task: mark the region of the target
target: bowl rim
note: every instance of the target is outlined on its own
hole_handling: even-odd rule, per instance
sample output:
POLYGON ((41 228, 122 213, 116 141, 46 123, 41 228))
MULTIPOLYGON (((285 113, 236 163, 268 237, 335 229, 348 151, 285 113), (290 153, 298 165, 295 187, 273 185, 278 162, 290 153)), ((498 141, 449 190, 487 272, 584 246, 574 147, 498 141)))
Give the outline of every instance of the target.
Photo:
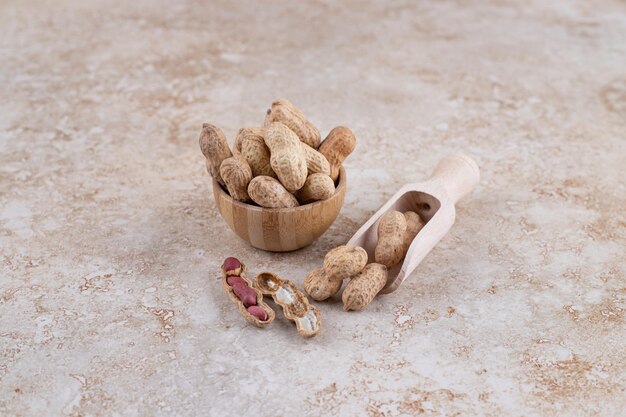
POLYGON ((266 208, 249 204, 233 199, 222 187, 214 177, 212 181, 214 192, 217 188, 220 198, 227 200, 231 204, 235 206, 249 210, 260 212, 269 212, 274 213, 287 211, 292 212, 305 210, 309 210, 319 205, 326 204, 332 200, 338 198, 345 190, 347 183, 346 173, 343 164, 340 168, 338 179, 339 181, 334 194, 329 198, 325 200, 321 200, 295 207, 277 208, 266 208))

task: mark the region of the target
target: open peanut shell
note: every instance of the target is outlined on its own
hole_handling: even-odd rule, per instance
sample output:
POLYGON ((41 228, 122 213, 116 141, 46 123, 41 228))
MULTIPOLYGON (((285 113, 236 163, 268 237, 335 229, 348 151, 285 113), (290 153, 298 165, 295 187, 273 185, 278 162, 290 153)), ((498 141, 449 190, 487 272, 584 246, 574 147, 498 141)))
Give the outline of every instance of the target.
POLYGON ((289 280, 283 279, 272 273, 268 272, 264 272, 257 275, 254 280, 254 285, 262 294, 271 295, 276 304, 280 305, 286 318, 293 321, 296 325, 297 330, 299 334, 305 337, 311 337, 317 334, 321 328, 322 323, 321 316, 318 309, 309 303, 308 299, 305 294, 301 291, 289 280))
POLYGON ((240 271, 226 271, 221 267, 221 272, 222 276, 221 281, 224 289, 231 300, 231 301, 237 305, 240 313, 249 323, 261 328, 266 326, 273 321, 275 317, 275 313, 273 309, 263 301, 263 294, 258 289, 253 286, 251 282, 247 277, 247 268, 245 264, 241 263, 240 271), (250 313, 247 309, 244 304, 235 294, 232 288, 228 283, 227 280, 229 276, 240 276, 256 294, 257 306, 263 309, 267 315, 267 319, 263 321, 250 313))

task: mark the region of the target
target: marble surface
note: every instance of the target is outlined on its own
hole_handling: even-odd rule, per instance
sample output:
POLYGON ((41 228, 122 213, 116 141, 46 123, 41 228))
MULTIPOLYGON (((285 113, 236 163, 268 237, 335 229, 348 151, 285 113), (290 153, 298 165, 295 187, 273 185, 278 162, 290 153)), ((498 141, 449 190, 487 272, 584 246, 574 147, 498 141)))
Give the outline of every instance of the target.
POLYGON ((302 2, 30 1, 2 1, 0 14, 0 416, 419 416, 620 416, 626 408, 626 187, 626 7, 621 1, 580 1, 302 2), (304 341, 281 315, 263 331, 244 323, 216 280, 221 259, 232 254, 249 263, 252 273, 269 269, 300 284, 307 271, 320 265, 324 252, 343 242, 403 183, 425 178, 440 157, 458 150, 474 155, 482 170, 482 184, 458 206, 457 224, 398 292, 377 298, 365 312, 344 313, 338 298, 318 305, 324 317, 324 330, 314 339, 304 341), (248 247, 229 230, 216 211, 197 141, 202 121, 218 123, 231 139, 240 126, 260 124, 267 106, 277 97, 288 97, 325 133, 339 123, 353 128, 359 145, 347 163, 349 186, 345 206, 330 230, 310 247, 291 254, 270 254, 248 247))

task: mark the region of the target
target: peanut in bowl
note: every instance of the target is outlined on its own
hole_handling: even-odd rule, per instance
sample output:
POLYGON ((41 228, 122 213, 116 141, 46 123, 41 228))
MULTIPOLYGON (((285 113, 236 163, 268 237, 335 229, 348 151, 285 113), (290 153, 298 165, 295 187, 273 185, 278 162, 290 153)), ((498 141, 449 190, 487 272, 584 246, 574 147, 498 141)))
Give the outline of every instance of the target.
POLYGON ((265 208, 235 200, 226 192, 216 179, 213 179, 213 192, 217 208, 229 227, 242 239, 259 249, 275 252, 285 252, 300 249, 309 245, 318 238, 327 230, 337 217, 343 204, 347 186, 346 170, 341 166, 335 192, 330 198, 295 207, 283 208, 265 208))
POLYGON ((200 149, 205 157, 207 170, 213 178, 213 192, 218 210, 227 223, 236 234, 256 248, 278 252, 292 251, 307 246, 324 233, 336 218, 343 204, 346 190, 346 175, 342 162, 355 149, 356 139, 351 130, 344 126, 335 126, 322 142, 319 130, 287 99, 280 99, 273 102, 268 110, 262 127, 243 127, 238 130, 231 150, 223 130, 214 125, 204 122, 199 140, 200 149))

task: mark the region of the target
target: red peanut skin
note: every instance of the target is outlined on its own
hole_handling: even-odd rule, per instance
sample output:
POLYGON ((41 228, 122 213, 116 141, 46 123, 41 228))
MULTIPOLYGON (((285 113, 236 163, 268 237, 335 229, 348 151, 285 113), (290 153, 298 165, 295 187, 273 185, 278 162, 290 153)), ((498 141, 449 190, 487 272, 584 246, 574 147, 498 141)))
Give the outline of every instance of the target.
POLYGON ((223 270, 225 271, 227 275, 239 275, 239 274, 241 270, 241 262, 236 258, 233 257, 229 257, 224 260, 224 262, 222 266, 223 270), (234 271, 238 272, 236 273, 230 273, 234 271))
POLYGON ((250 314, 256 317, 260 320, 262 321, 266 321, 268 317, 267 313, 261 307, 254 305, 251 306, 247 308, 247 310, 250 314))
POLYGON ((247 285, 246 281, 242 278, 239 276, 229 276, 227 279, 227 281, 228 285, 232 287, 236 284, 238 283, 240 284, 247 285))
POLYGON ((245 307, 253 306, 257 304, 256 295, 255 291, 245 284, 236 283, 232 288, 236 296, 241 300, 245 307))

